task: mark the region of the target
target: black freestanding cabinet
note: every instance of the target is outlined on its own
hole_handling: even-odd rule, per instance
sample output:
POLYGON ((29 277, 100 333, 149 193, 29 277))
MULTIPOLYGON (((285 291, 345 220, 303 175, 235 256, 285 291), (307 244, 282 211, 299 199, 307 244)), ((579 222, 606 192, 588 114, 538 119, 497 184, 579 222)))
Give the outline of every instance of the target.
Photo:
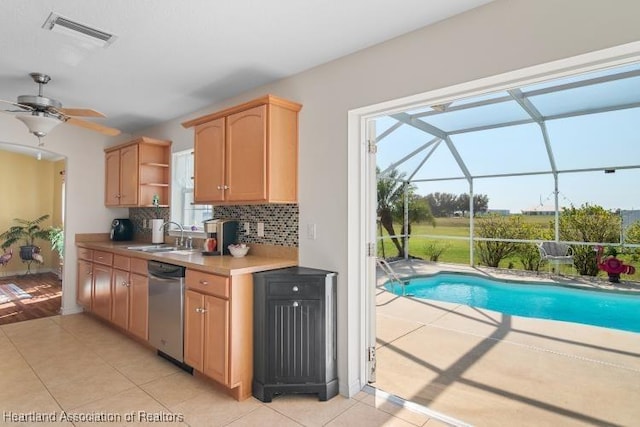
POLYGON ((292 267, 254 274, 254 375, 252 389, 254 397, 264 402, 270 402, 274 395, 289 393, 316 393, 322 402, 338 394, 336 334, 336 281, 337 273, 304 267, 292 267))

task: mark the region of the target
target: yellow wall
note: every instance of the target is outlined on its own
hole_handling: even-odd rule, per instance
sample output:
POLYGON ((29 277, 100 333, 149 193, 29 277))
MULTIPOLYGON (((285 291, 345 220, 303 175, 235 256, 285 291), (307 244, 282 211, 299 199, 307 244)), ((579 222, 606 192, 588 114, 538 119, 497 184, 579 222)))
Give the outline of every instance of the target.
MULTIPOLYGON (((0 187, 0 232, 4 232, 8 228, 14 224, 13 218, 34 219, 45 214, 49 214, 50 218, 40 225, 45 229, 52 225, 61 225, 61 177, 58 172, 64 168, 65 161, 52 162, 43 160, 38 161, 35 157, 0 150, 0 175, 2 179, 0 187)), ((57 269, 57 256, 52 254, 49 241, 38 240, 34 243, 40 247, 45 264, 32 263, 31 272, 36 272, 41 269, 57 269)), ((27 267, 21 261, 19 255, 19 243, 12 247, 14 255, 8 265, 0 268, 0 275, 9 275, 21 272, 27 267)))

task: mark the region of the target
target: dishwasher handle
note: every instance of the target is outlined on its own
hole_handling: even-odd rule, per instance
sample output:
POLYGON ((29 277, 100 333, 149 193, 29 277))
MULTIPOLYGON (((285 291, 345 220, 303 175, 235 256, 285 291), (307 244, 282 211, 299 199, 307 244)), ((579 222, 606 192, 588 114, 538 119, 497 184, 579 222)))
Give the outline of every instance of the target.
POLYGON ((180 277, 176 277, 160 275, 152 274, 154 273, 149 272, 148 276, 149 278, 155 280, 153 281, 170 282, 174 282, 178 279, 180 279, 180 277))
POLYGON ((174 279, 179 279, 185 277, 186 268, 182 266, 176 265, 155 261, 150 260, 148 263, 148 271, 149 277, 159 278, 174 279))

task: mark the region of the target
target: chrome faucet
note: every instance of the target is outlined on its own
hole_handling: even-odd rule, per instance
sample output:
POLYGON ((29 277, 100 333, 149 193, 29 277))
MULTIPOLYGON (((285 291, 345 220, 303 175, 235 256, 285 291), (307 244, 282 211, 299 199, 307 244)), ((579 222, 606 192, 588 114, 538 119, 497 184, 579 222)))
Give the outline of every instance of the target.
POLYGON ((184 229, 182 225, 176 222, 172 221, 168 221, 164 223, 160 226, 159 230, 161 230, 168 224, 173 224, 178 226, 181 232, 180 238, 176 241, 177 246, 182 247, 184 244, 184 229))

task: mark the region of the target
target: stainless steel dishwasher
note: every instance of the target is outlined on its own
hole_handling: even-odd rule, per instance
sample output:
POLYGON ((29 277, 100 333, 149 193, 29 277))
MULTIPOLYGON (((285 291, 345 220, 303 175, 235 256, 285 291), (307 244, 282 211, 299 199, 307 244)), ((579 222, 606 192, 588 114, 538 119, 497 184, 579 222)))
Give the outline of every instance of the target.
POLYGON ((183 327, 184 287, 185 267, 154 261, 148 261, 149 287, 149 312, 148 323, 149 343, 158 349, 158 354, 165 357, 169 356, 179 362, 183 363, 183 327))

